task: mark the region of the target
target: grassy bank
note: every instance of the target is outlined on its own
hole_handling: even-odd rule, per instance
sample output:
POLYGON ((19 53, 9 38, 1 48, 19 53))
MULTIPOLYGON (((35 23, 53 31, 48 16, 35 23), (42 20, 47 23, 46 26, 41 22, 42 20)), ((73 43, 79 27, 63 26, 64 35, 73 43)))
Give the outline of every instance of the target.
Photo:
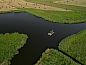
POLYGON ((63 54, 57 50, 52 49, 48 49, 42 54, 42 58, 39 58, 41 59, 37 62, 38 63, 34 65, 81 65, 75 62, 71 59, 63 54))
MULTIPOLYGON (((5 0, 2 2, 0 2, 1 6, 2 4, 1 9, 1 13, 5 13, 7 11, 8 13, 8 11, 12 12, 18 9, 19 8, 22 12, 22 10, 26 12, 30 13, 39 17, 41 17, 45 19, 45 20, 49 20, 50 22, 63 23, 79 23, 86 22, 86 7, 79 6, 78 7, 76 3, 76 6, 72 5, 63 4, 59 3, 53 3, 58 0, 7 0, 9 1, 5 0), (6 5, 2 5, 5 4, 6 4, 6 5), (7 5, 7 7, 5 6, 7 5)), ((84 0, 82 0, 81 4, 83 1, 84 0)))
POLYGON ((86 65, 86 30, 82 31, 76 34, 74 34, 64 39, 60 42, 57 50, 53 49, 48 49, 43 53, 41 58, 40 59, 35 65, 79 65, 80 64, 81 65, 86 65), (80 63, 78 64, 76 63, 80 63), (59 51, 60 50, 62 51, 59 51))
POLYGON ((40 17, 45 18, 43 19, 48 20, 52 22, 61 23, 77 23, 86 22, 86 13, 85 12, 77 11, 48 11, 35 9, 22 9, 25 11, 32 14, 37 16, 40 17))
POLYGON ((15 12, 23 12, 21 11, 25 12, 30 13, 34 15, 42 18, 51 22, 58 23, 69 23, 67 24, 76 23, 81 23, 86 22, 86 12, 85 14, 86 11, 83 11, 83 9, 80 11, 58 11, 44 10, 37 9, 27 8, 19 8, 18 10, 10 11, 4 11, 0 12, 0 13, 4 13, 15 12))
MULTIPOLYGON (((68 10, 72 10, 70 11, 55 11, 51 10, 53 11, 47 10, 49 11, 35 9, 27 9, 27 11, 35 15, 43 18, 52 22, 61 23, 77 23, 86 22, 86 12, 85 14, 86 10, 86 7, 79 6, 69 5, 57 3, 52 3, 57 0, 27 0, 25 1, 32 2, 42 4, 44 4, 50 6, 62 8, 68 10)), ((82 0, 82 1, 83 1, 84 0, 82 0)), ((82 2, 81 1, 81 3, 82 3, 82 2)))
POLYGON ((86 30, 84 31, 82 31, 78 33, 68 37, 60 42, 59 47, 59 49, 66 53, 80 62, 85 65, 86 65, 86 30))
POLYGON ((86 10, 86 7, 76 6, 72 5, 68 5, 59 3, 55 3, 53 2, 57 0, 7 0, 9 1, 5 0, 4 1, 2 0, 0 2, 1 7, 0 5, 1 10, 0 8, 0 13, 5 13, 12 12, 18 9, 19 8, 23 8, 23 10, 39 17, 41 17, 45 19, 46 20, 48 20, 52 22, 61 23, 77 23, 86 22, 86 12, 85 14, 86 10), (70 11, 65 11, 68 10, 70 11))
POLYGON ((23 45, 26 43, 27 37, 28 39, 27 35, 16 33, 9 33, 11 34, 7 33, 5 34, 0 34, 0 65, 10 65, 10 61, 16 53, 17 55, 18 53, 18 48, 19 50, 22 46, 23 48, 23 45))

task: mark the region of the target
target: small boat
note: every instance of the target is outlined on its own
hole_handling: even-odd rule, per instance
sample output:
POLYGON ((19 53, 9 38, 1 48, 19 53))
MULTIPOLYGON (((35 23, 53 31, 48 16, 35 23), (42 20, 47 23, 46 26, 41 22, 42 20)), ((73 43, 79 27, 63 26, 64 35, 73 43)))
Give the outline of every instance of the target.
POLYGON ((54 33, 54 31, 52 30, 47 34, 50 36, 52 36, 54 33))

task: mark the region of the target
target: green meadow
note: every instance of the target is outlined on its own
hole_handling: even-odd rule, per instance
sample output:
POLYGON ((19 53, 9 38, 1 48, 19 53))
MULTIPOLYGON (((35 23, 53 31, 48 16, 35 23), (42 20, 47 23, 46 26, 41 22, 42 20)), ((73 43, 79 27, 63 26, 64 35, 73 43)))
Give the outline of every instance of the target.
POLYGON ((66 53, 77 60, 85 65, 86 65, 86 30, 84 31, 82 31, 78 33, 68 37, 61 41, 59 45, 59 49, 66 53))
POLYGON ((46 20, 51 21, 49 22, 62 23, 78 23, 85 22, 86 20, 86 13, 81 11, 49 11, 45 10, 47 11, 44 10, 32 9, 31 9, 24 9, 22 10, 28 13, 30 13, 39 17, 41 17, 45 19, 46 20))

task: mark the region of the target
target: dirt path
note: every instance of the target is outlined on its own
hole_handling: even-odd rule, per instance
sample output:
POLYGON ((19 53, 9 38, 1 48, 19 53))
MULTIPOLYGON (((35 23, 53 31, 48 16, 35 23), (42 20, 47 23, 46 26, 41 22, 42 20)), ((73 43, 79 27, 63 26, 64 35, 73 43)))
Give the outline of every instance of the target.
POLYGON ((60 8, 49 6, 35 3, 27 2, 23 0, 0 0, 0 11, 4 11, 15 10, 17 8, 32 8, 44 10, 48 10, 61 11, 70 11, 72 10, 67 10, 60 8))

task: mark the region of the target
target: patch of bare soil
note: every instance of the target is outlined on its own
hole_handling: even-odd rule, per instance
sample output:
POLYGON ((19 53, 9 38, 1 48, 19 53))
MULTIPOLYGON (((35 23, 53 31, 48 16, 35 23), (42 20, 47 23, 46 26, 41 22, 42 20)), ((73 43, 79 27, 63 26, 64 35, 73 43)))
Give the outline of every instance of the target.
POLYGON ((67 10, 60 8, 49 6, 35 3, 28 2, 23 0, 0 0, 0 11, 5 11, 16 10, 18 8, 32 8, 44 10, 48 10, 59 11, 70 11, 72 10, 67 10))

